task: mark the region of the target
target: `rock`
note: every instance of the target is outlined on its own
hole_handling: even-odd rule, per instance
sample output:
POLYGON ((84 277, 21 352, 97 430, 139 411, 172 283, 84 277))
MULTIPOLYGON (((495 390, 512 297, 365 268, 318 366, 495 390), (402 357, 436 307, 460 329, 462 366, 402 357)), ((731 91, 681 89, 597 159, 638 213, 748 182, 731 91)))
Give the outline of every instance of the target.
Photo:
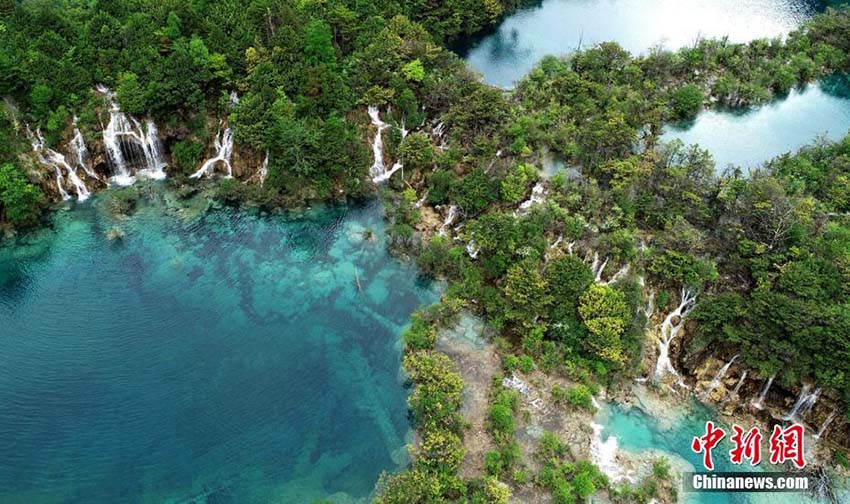
POLYGON ((110 241, 122 240, 125 236, 124 231, 120 228, 113 227, 106 231, 106 238, 110 241))

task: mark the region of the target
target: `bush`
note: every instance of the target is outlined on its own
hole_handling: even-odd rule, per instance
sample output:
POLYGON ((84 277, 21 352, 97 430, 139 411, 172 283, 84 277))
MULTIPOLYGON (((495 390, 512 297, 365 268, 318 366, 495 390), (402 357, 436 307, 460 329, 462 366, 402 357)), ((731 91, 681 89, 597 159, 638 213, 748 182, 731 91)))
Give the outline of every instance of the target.
POLYGON ((704 97, 702 89, 698 86, 694 84, 688 84, 672 92, 672 108, 676 118, 681 119, 689 119, 694 117, 699 113, 702 108, 704 97))
POLYGON ((437 334, 437 330, 435 326, 424 318, 422 313, 416 311, 411 318, 411 325, 403 332, 403 339, 407 347, 413 350, 421 350, 433 348, 436 343, 437 334))
POLYGON ((567 400, 570 405, 593 411, 595 411, 595 407, 593 405, 592 394, 589 388, 584 385, 579 384, 569 390, 567 394, 567 400))
POLYGON ((514 426, 513 411, 507 406, 500 404, 496 404, 490 407, 489 418, 490 426, 494 436, 499 441, 503 441, 509 439, 513 436, 514 426))

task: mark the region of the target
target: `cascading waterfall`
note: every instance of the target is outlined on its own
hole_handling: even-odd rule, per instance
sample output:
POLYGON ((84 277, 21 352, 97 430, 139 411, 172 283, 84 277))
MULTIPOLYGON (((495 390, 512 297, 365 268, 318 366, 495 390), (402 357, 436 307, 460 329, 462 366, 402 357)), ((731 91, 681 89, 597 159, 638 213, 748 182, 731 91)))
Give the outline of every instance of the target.
POLYGON ((442 225, 438 233, 442 236, 446 236, 446 229, 454 222, 458 215, 459 211, 458 207, 455 205, 451 205, 448 212, 447 216, 442 225))
POLYGON ((815 438, 820 438, 824 434, 826 430, 834 419, 836 415, 836 411, 834 409, 827 417, 821 425, 815 435, 815 438))
POLYGON ((765 383, 765 384, 762 388, 756 401, 752 402, 751 405, 755 408, 760 410, 763 409, 763 403, 770 388, 776 376, 776 374, 771 375, 765 383))
POLYGON ((370 176, 374 179, 385 174, 386 168, 383 158, 383 145, 382 132, 390 126, 380 119, 378 106, 369 106, 367 110, 372 123, 377 129, 377 131, 372 146, 374 160, 370 172, 370 176))
POLYGON ((608 285, 616 282, 626 277, 630 269, 630 265, 627 263, 622 267, 607 281, 601 281, 601 270, 600 273, 600 283, 603 285, 608 285))
POLYGON ((544 203, 546 191, 542 181, 536 183, 533 188, 529 199, 521 203, 519 207, 514 213, 515 216, 523 215, 529 211, 531 207, 537 204, 544 203))
POLYGON ((63 175, 64 170, 76 193, 78 201, 85 201, 91 195, 88 189, 76 173, 75 169, 70 166, 63 155, 51 149, 44 146, 44 140, 40 130, 38 128, 35 135, 28 131, 31 140, 31 144, 38 157, 40 163, 45 166, 53 168, 56 176, 56 181, 58 190, 63 200, 71 199, 71 197, 64 187, 65 183, 63 175))
POLYGON ((606 257, 600 264, 598 252, 594 252, 592 261, 590 266, 592 274, 594 275, 594 281, 597 283, 601 283, 602 274, 606 267, 609 259, 606 257))
POLYGON ((263 186, 266 179, 268 175, 269 153, 270 152, 266 151, 265 157, 263 162, 258 172, 258 179, 261 186, 263 186))
POLYGON ((734 357, 721 368, 709 384, 709 385, 701 397, 703 399, 707 399, 709 396, 717 387, 734 362, 738 359, 739 355, 736 354, 734 357))
POLYGON ((233 148, 233 132, 229 126, 225 126, 222 131, 221 125, 214 141, 215 153, 213 157, 204 162, 200 169, 191 175, 190 178, 199 178, 202 176, 210 176, 214 173, 215 165, 220 162, 226 167, 226 178, 232 178, 232 170, 231 159, 233 148))
POLYGON ((722 400, 721 404, 725 404, 738 394, 745 381, 748 374, 748 371, 745 370, 742 374, 732 391, 726 395, 726 397, 722 400))
POLYGON ((109 89, 102 85, 98 85, 96 90, 108 98, 110 105, 110 120, 103 132, 103 136, 108 158, 113 172, 111 180, 120 185, 132 185, 136 180, 129 164, 140 164, 145 166, 137 172, 152 179, 163 179, 166 175, 164 171, 166 163, 162 154, 156 126, 152 120, 147 120, 144 129, 137 120, 122 112, 115 99, 115 94, 109 89), (144 159, 132 159, 141 150, 144 159), (126 157, 128 154, 131 158, 129 161, 126 157))
POLYGON ((480 248, 474 240, 475 239, 470 239, 465 248, 468 254, 471 259, 477 259, 478 255, 480 251, 480 248))
MULTIPOLYGON (((681 330, 684 324, 684 320, 696 305, 696 295, 687 288, 683 287, 681 293, 681 298, 680 303, 676 309, 669 313, 660 326, 659 335, 659 353, 654 374, 654 380, 658 381, 667 373, 679 376, 672 364, 669 357, 669 351, 670 345, 681 330)), ((679 378, 680 384, 683 384, 679 378)))
MULTIPOLYGON (((654 302, 655 298, 655 291, 650 289, 647 299, 647 303, 643 311, 646 318, 646 323, 649 324, 652 316, 654 314, 655 308, 654 302)), ((643 280, 643 277, 640 278, 643 280)))
POLYGON ((82 168, 88 176, 98 180, 100 180, 100 176, 90 167, 89 162, 90 156, 83 136, 77 125, 77 116, 73 116, 74 135, 71 140, 71 148, 74 154, 76 163, 76 168, 82 168))
MULTIPOLYGON (((374 184, 379 184, 390 179, 394 173, 403 169, 403 164, 400 159, 396 161, 388 171, 383 158, 383 141, 382 136, 384 131, 391 126, 381 120, 378 106, 369 106, 367 110, 372 123, 377 129, 377 130, 372 146, 374 160, 370 172, 370 176, 374 184)), ((400 130, 403 141, 409 132, 405 127, 404 119, 401 121, 400 130)))
POLYGON ((815 391, 810 393, 811 387, 809 384, 803 384, 802 388, 797 400, 790 411, 782 419, 787 421, 795 419, 801 416, 805 416, 813 407, 817 401, 821 392, 820 388, 815 389, 815 391))

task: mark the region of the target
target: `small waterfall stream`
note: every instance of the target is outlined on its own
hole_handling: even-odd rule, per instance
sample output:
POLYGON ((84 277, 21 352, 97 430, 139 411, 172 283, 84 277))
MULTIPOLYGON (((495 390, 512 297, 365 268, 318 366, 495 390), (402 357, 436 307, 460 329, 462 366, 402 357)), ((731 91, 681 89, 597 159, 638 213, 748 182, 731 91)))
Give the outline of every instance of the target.
POLYGON ((827 417, 821 425, 815 435, 816 438, 820 438, 824 434, 826 430, 834 419, 837 413, 834 409, 827 417))
POLYGON ((794 420, 804 416, 810 411, 816 403, 821 392, 821 388, 817 388, 812 392, 810 394, 811 385, 807 384, 804 384, 801 389, 800 393, 797 400, 790 411, 783 417, 783 420, 794 420))
POLYGON ((192 178, 199 178, 203 176, 211 176, 214 172, 215 167, 217 163, 223 163, 226 169, 226 178, 232 178, 232 170, 231 159, 233 148, 233 133, 230 127, 226 126, 222 130, 220 124, 220 128, 216 136, 214 143, 215 153, 213 157, 205 161, 199 169, 189 177, 192 178))
POLYGON ((711 393, 715 390, 734 362, 738 359, 739 355, 737 353, 733 358, 722 367, 714 377, 706 389, 701 396, 703 400, 707 399, 711 393))
POLYGON ((74 153, 76 164, 76 168, 82 168, 88 176, 98 180, 100 180, 100 176, 93 170, 89 163, 90 155, 83 136, 77 125, 77 117, 73 116, 74 135, 71 140, 71 149, 74 153))
POLYGON ((36 153, 41 164, 46 167, 53 167, 56 177, 56 182, 58 190, 63 200, 67 200, 72 198, 65 188, 65 180, 63 174, 63 169, 75 191, 78 201, 84 201, 89 198, 90 192, 83 182, 78 176, 74 168, 70 166, 63 155, 51 149, 44 146, 44 140, 40 130, 37 128, 35 136, 28 130, 33 149, 36 153))
POLYGON ((438 232, 440 236, 446 236, 446 230, 456 219, 459 213, 459 208, 455 205, 450 205, 447 216, 438 232))
POLYGON ((763 409, 763 403, 770 388, 776 376, 776 374, 771 375, 765 383, 765 384, 762 388, 756 401, 752 402, 751 405, 755 408, 760 410, 763 409))
POLYGON ((680 303, 676 309, 670 312, 662 323, 659 330, 659 353, 653 378, 657 381, 668 373, 678 377, 679 375, 673 366, 669 356, 669 351, 670 345, 674 340, 684 325, 684 320, 696 305, 696 295, 687 288, 683 287, 681 293, 681 299, 680 303))
POLYGON ((542 182, 537 182, 532 189, 531 197, 521 203, 519 207, 514 213, 515 216, 525 215, 534 205, 543 203, 545 200, 546 190, 542 182))
POLYGON ((379 110, 378 106, 369 106, 367 110, 372 123, 377 129, 375 137, 372 144, 372 148, 374 160, 369 172, 373 180, 386 174, 386 166, 383 157, 383 142, 382 137, 383 131, 390 126, 380 119, 379 110))
MULTIPOLYGON (((400 159, 393 163, 389 170, 387 168, 383 158, 383 132, 392 126, 380 120, 380 112, 378 106, 369 106, 367 110, 369 116, 372 124, 377 128, 376 134, 372 142, 373 162, 369 172, 373 183, 379 184, 388 180, 398 171, 403 169, 403 164, 400 159)), ((404 117, 399 127, 401 135, 403 141, 409 133, 405 126, 404 117)))
POLYGON ((738 394, 745 381, 748 374, 748 371, 745 370, 742 374, 732 391, 726 395, 726 397, 722 400, 721 404, 726 404, 734 397, 738 394))

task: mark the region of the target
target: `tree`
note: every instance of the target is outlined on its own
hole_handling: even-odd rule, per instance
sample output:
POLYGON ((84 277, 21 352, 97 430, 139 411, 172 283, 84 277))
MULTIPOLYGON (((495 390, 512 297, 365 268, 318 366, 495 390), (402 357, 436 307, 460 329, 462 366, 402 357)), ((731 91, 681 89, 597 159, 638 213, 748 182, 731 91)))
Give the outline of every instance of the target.
POLYGON ((534 327, 540 317, 546 314, 548 306, 552 303, 553 299, 548 290, 548 285, 533 261, 526 260, 509 267, 506 277, 504 291, 507 303, 506 318, 528 328, 534 327))
POLYGON ((695 117, 702 108, 704 97, 702 89, 697 84, 687 84, 673 91, 671 98, 673 111, 676 118, 681 119, 689 119, 695 117))
POLYGON ((614 287, 594 284, 581 296, 579 307, 579 313, 589 332, 589 336, 585 344, 588 350, 604 359, 619 363, 623 361, 621 336, 630 322, 630 314, 624 293, 614 287))
POLYGON ((565 255, 553 261, 547 266, 546 271, 547 288, 553 299, 552 320, 560 320, 566 317, 572 318, 577 316, 577 308, 580 297, 593 282, 594 277, 588 265, 576 256, 572 255, 565 255))
POLYGON ((24 227, 32 224, 38 219, 44 198, 40 190, 34 185, 29 183, 21 172, 9 162, 0 166, 0 203, 2 203, 2 220, 15 226, 24 227))

